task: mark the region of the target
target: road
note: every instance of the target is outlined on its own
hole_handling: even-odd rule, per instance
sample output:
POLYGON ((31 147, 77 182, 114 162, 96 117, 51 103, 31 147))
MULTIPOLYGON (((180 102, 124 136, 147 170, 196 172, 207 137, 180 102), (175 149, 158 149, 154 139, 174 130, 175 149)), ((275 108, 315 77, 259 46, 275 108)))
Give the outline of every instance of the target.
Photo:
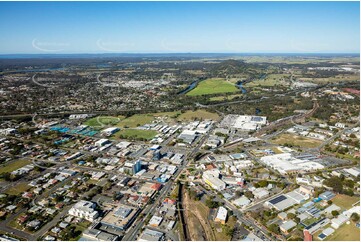
MULTIPOLYGON (((168 193, 173 186, 175 181, 179 178, 183 171, 188 165, 190 161, 199 150, 204 142, 209 136, 215 127, 213 125, 212 127, 208 132, 208 133, 201 138, 196 145, 192 150, 192 151, 185 155, 184 160, 184 164, 179 168, 174 176, 174 178, 168 181, 165 186, 161 191, 156 200, 153 204, 147 206, 142 212, 143 215, 148 216, 153 216, 156 211, 156 207, 161 203, 168 194, 168 193)), ((145 221, 143 217, 142 221, 138 221, 138 222, 134 228, 129 231, 128 232, 122 239, 124 241, 132 241, 136 240, 136 238, 140 230, 144 225, 145 221)))

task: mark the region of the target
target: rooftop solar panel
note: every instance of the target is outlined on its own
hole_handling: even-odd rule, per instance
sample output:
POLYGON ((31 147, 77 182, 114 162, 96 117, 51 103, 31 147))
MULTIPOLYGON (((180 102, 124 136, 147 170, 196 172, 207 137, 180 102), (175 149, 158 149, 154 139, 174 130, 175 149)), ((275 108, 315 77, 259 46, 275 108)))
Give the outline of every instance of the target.
POLYGON ((282 201, 287 199, 288 198, 283 195, 280 196, 275 198, 269 201, 270 203, 274 205, 282 201))

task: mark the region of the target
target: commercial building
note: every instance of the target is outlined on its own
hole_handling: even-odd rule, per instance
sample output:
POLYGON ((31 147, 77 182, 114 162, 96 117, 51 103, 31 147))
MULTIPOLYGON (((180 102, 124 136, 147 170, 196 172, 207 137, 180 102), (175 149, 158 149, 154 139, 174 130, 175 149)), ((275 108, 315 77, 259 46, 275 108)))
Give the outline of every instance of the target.
POLYGON ((220 191, 224 189, 225 189, 226 185, 227 184, 220 179, 214 174, 217 174, 218 173, 214 173, 211 169, 211 171, 205 171, 203 174, 203 178, 204 182, 210 186, 214 189, 220 191))
POLYGON ((220 222, 221 224, 225 224, 227 219, 227 209, 225 207, 221 206, 218 209, 216 216, 214 220, 216 222, 220 222))
POLYGON ((160 241, 164 237, 164 233, 157 231, 146 228, 141 235, 139 239, 139 241, 160 241))
POLYGON ((88 220, 89 221, 93 222, 99 215, 98 211, 95 210, 96 204, 88 201, 87 201, 82 200, 77 203, 68 211, 69 215, 70 215, 88 220))
POLYGON ((177 138, 183 141, 183 142, 188 144, 192 144, 197 137, 197 131, 189 130, 184 130, 177 138))
POLYGON ((114 210, 110 212, 101 220, 101 224, 104 225, 113 230, 117 230, 122 231, 127 229, 132 223, 135 219, 138 213, 139 213, 139 209, 125 205, 121 204, 123 205, 120 205, 114 210))
POLYGON ((286 221, 282 224, 280 225, 280 229, 283 233, 288 234, 293 228, 297 226, 297 223, 293 222, 295 221, 289 220, 287 221, 286 221))
POLYGON ((150 219, 149 224, 150 226, 154 227, 158 227, 161 223, 163 220, 163 218, 158 216, 155 216, 155 215, 150 219))

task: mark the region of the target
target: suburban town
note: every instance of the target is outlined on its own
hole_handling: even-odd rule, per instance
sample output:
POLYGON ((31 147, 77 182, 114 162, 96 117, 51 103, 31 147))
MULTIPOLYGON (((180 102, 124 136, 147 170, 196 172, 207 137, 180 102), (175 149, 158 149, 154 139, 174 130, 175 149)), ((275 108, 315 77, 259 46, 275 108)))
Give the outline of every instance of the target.
MULTIPOLYGON (((179 98, 189 97, 212 98, 218 102, 202 102, 197 100, 193 110, 150 112, 124 112, 105 114, 78 112, 71 114, 48 115, 39 108, 38 114, 2 115, 0 134, 1 163, 0 226, 1 238, 5 240, 127 240, 297 240, 359 240, 360 189, 359 148, 359 92, 357 86, 360 82, 350 81, 324 84, 301 81, 303 77, 287 80, 284 74, 269 74, 261 79, 251 79, 234 91, 232 84, 222 89, 213 86, 215 82, 226 85, 226 79, 205 78, 192 88, 178 94, 179 98), (252 102, 244 97, 250 92, 263 90, 264 97, 279 92, 277 85, 269 76, 276 78, 283 76, 283 85, 290 85, 291 92, 280 97, 288 97, 296 103, 306 97, 310 105, 290 105, 291 116, 281 116, 277 113, 278 107, 268 117, 261 102, 252 102), (253 105, 254 115, 223 109, 235 104, 253 105), (226 95, 230 92, 243 98, 233 101, 219 95, 226 95)), ((348 67, 326 70, 352 76, 360 73, 357 65, 353 64, 348 67)), ((3 73, 1 78, 10 79, 23 74, 3 73)), ((288 68, 285 72, 297 73, 297 69, 288 68)), ((31 81, 29 88, 37 89, 31 81)), ((53 87, 39 87, 54 91, 53 87)))
POLYGON ((0 25, 3 33, 0 39, 0 241, 360 241, 360 59, 359 2, 95 2, 61 2, 0 2, 0 25))

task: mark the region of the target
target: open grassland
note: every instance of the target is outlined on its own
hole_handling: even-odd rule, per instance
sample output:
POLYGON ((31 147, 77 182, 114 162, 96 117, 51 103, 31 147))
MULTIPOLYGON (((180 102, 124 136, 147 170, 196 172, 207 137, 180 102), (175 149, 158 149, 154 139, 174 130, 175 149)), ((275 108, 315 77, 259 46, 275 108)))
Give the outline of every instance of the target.
POLYGON ((21 182, 23 183, 18 183, 18 184, 12 187, 7 189, 5 192, 6 194, 11 195, 17 195, 21 194, 29 189, 30 187, 27 182, 21 182))
POLYGON ((121 120, 125 118, 124 116, 116 116, 118 117, 110 116, 100 116, 92 118, 88 120, 83 124, 93 127, 98 127, 104 125, 115 125, 121 121, 121 120))
POLYGON ((150 114, 137 114, 135 115, 134 115, 125 119, 121 120, 116 126, 123 128, 133 128, 144 125, 145 124, 150 123, 154 120, 154 116, 150 114))
POLYGON ((179 111, 176 111, 172 112, 167 112, 151 113, 150 115, 154 116, 155 117, 163 117, 176 118, 182 113, 179 111))
POLYGON ((7 172, 11 172, 20 168, 31 163, 29 160, 16 160, 16 161, 8 163, 4 165, 0 166, 0 174, 7 173, 7 172))
POLYGON ((360 76, 358 75, 336 75, 336 76, 324 78, 306 78, 300 77, 299 79, 300 81, 311 82, 318 84, 322 84, 338 82, 343 81, 358 81, 360 80, 360 76))
POLYGON ((343 194, 337 194, 332 200, 333 203, 338 206, 345 209, 349 209, 353 206, 352 205, 360 201, 360 198, 355 196, 355 197, 348 196, 343 194))
POLYGON ((153 130, 149 130, 131 129, 126 129, 119 131, 115 136, 115 137, 128 139, 141 140, 149 140, 153 138, 157 135, 157 132, 153 130))
POLYGON ((281 145, 288 144, 293 146, 297 146, 305 148, 313 148, 318 146, 321 145, 322 141, 314 139, 296 135, 288 134, 282 134, 278 136, 274 138, 273 138, 271 142, 275 144, 281 145))
POLYGON ((191 96, 195 96, 211 94, 234 92, 240 91, 239 90, 236 86, 229 82, 223 79, 207 79, 198 83, 197 87, 192 90, 185 95, 191 96))
POLYGON ((289 74, 270 74, 266 76, 266 78, 258 80, 255 80, 251 82, 244 84, 244 87, 258 87, 256 86, 263 87, 270 87, 278 85, 280 85, 284 86, 289 85, 288 79, 289 80, 291 75, 289 74))
POLYGON ((209 112, 205 110, 201 109, 194 111, 187 111, 181 114, 177 119, 180 121, 184 121, 199 120, 211 119, 217 121, 221 120, 220 119, 220 116, 216 113, 209 112))

